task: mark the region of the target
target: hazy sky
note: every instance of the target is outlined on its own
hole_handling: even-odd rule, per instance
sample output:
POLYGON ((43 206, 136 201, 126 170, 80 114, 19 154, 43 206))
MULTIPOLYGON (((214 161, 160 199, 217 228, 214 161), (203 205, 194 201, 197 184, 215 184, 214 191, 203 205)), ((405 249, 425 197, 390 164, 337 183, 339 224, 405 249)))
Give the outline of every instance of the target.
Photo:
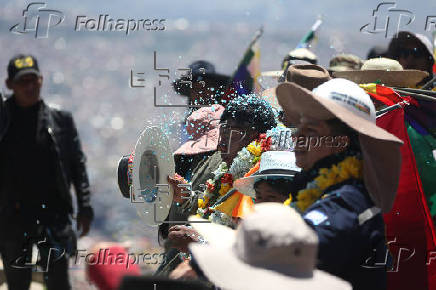
MULTIPOLYGON (((19 52, 33 53, 38 59, 44 76, 43 96, 46 101, 58 104, 73 112, 88 160, 88 167, 93 188, 97 220, 93 231, 109 235, 116 241, 122 233, 150 236, 150 232, 140 233, 143 226, 128 201, 121 197, 116 182, 116 167, 120 156, 131 152, 142 128, 151 124, 159 126, 174 133, 182 121, 184 109, 164 110, 152 106, 152 88, 156 84, 157 74, 153 69, 153 52, 157 50, 159 66, 174 69, 185 67, 195 60, 204 59, 214 63, 218 71, 229 75, 233 73, 256 29, 263 25, 265 32, 260 41, 262 70, 278 70, 284 56, 293 49, 319 16, 324 20, 318 35, 319 41, 313 48, 322 65, 328 65, 329 58, 340 52, 353 53, 365 58, 369 48, 377 44, 387 44, 388 40, 383 35, 365 34, 358 31, 362 26, 373 21, 372 12, 381 1, 323 0, 303 0, 299 1, 277 0, 264 1, 250 0, 202 0, 114 1, 100 0, 88 1, 68 0, 46 1, 47 9, 60 10, 65 16, 64 22, 50 29, 48 38, 38 40, 31 34, 16 35, 8 31, 12 26, 23 21, 22 12, 31 1, 13 0, 0 0, 0 80, 6 79, 6 65, 11 56, 19 52), (165 19, 166 30, 157 32, 135 31, 128 35, 122 32, 104 32, 74 31, 76 16, 98 19, 100 14, 106 14, 115 19, 165 19), (131 70, 144 73, 146 88, 138 89, 129 87, 129 78, 131 70), (139 225, 132 232, 132 224, 139 225)), ((432 36, 424 30, 427 16, 436 16, 436 0, 396 1, 396 9, 409 10, 415 18, 406 29, 432 36)), ((183 97, 175 95, 169 84, 165 92, 179 103, 187 100, 183 97)), ((179 143, 178 138, 172 138, 171 143, 175 150, 179 143)))

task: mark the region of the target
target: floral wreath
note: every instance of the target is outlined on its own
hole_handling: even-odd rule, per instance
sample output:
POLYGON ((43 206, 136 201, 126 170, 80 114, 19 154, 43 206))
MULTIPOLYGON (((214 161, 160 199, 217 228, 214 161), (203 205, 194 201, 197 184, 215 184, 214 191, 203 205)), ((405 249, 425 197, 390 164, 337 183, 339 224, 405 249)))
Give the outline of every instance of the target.
POLYGON ((203 194, 203 197, 198 199, 198 216, 205 218, 209 218, 218 223, 232 225, 231 217, 213 208, 221 201, 221 202, 230 197, 226 194, 231 194, 230 190, 232 189, 234 180, 242 177, 251 175, 259 169, 261 153, 273 150, 291 150, 292 146, 292 138, 285 138, 288 134, 292 133, 292 129, 286 127, 279 122, 278 126, 269 130, 265 133, 259 135, 258 139, 253 141, 239 152, 228 169, 225 162, 221 163, 217 170, 213 171, 214 177, 206 182, 206 189, 203 194))
POLYGON ((269 150, 271 145, 271 137, 267 137, 267 134, 260 134, 258 138, 250 143, 250 144, 237 153, 237 154, 229 169, 225 162, 222 162, 217 169, 213 172, 214 178, 206 181, 206 188, 203 193, 203 197, 198 199, 198 213, 201 217, 206 218, 212 213, 210 207, 221 197, 225 196, 233 186, 233 181, 244 176, 254 166, 259 162, 262 153, 269 150))
POLYGON ((294 207, 295 208, 302 213, 306 211, 311 205, 321 198, 327 197, 323 193, 327 188, 345 181, 349 179, 362 179, 362 175, 363 161, 354 156, 349 156, 337 164, 335 164, 330 168, 320 168, 317 177, 307 184, 306 188, 298 191, 296 201, 292 203, 292 196, 290 195, 289 199, 284 202, 285 205, 294 207))

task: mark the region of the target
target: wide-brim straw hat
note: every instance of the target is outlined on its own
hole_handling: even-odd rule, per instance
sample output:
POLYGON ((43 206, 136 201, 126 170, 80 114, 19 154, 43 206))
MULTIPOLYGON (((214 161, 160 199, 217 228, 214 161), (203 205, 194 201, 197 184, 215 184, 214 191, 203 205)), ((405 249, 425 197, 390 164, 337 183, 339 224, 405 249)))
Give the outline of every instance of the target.
POLYGON ((243 219, 237 230, 233 230, 226 226, 214 224, 205 224, 193 223, 193 225, 206 240, 208 244, 191 243, 189 247, 195 260, 207 278, 218 287, 231 290, 298 289, 339 289, 352 289, 348 282, 315 268, 318 248, 318 238, 316 234, 295 210, 280 203, 263 203, 255 206, 255 211, 243 219))
POLYGON ((373 83, 376 82, 384 85, 398 87, 414 87, 425 78, 428 77, 428 73, 423 71, 410 69, 404 70, 398 61, 386 58, 375 58, 365 61, 361 69, 361 70, 338 71, 333 73, 335 77, 347 79, 359 84, 373 83))
POLYGON ((291 116, 295 119, 303 116, 319 120, 326 120, 337 118, 359 133, 359 139, 363 156, 363 176, 366 187, 375 204, 385 212, 389 212, 392 208, 398 186, 401 166, 401 155, 400 148, 403 143, 400 139, 376 125, 376 118, 374 105, 366 92, 356 84, 344 79, 338 78, 329 81, 310 91, 294 83, 282 83, 276 89, 277 99, 287 115, 291 116))

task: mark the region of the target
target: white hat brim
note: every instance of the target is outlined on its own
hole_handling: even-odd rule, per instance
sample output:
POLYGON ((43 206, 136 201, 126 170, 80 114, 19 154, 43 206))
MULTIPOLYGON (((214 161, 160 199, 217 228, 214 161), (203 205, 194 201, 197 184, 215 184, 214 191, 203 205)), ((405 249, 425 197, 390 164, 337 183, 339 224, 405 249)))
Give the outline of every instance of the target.
POLYGON ((340 78, 344 78, 354 82, 358 84, 364 84, 368 83, 379 82, 384 85, 398 87, 414 87, 424 79, 428 76, 428 73, 423 71, 417 70, 403 70, 397 71, 375 70, 351 70, 347 71, 337 71, 333 73, 334 76, 340 78))
POLYGON ((196 216, 191 216, 187 219, 190 221, 190 225, 209 243, 207 244, 213 245, 219 247, 230 247, 234 242, 236 238, 236 231, 226 226, 214 223, 205 223, 206 220, 200 218, 196 216))
POLYGON ((133 163, 132 180, 132 187, 131 191, 132 199, 137 209, 137 212, 147 225, 156 226, 162 223, 168 216, 173 197, 173 193, 171 188, 159 188, 158 197, 153 201, 147 201, 141 196, 140 192, 146 187, 153 188, 158 184, 167 184, 167 175, 174 175, 175 169, 173 155, 166 135, 159 127, 147 127, 142 133, 137 141, 135 148, 135 155, 133 163), (154 180, 146 174, 141 176, 141 161, 142 157, 145 153, 149 154, 153 154, 157 164, 157 171, 159 176, 159 180, 154 180))
MULTIPOLYGON (((233 189, 234 188, 240 192, 251 197, 255 198, 255 194, 254 185, 259 179, 268 179, 268 177, 281 177, 286 178, 288 177, 293 179, 294 175, 280 174, 260 174, 258 175, 253 175, 246 177, 240 178, 235 181, 233 185, 233 189)), ((298 172, 297 170, 296 173, 298 172)))
POLYGON ((280 71, 267 71, 261 72, 261 76, 268 77, 279 78, 283 75, 284 71, 282 70, 280 71))
POLYGON ((210 245, 191 244, 189 247, 197 263, 208 279, 217 286, 225 289, 240 290, 262 290, 269 289, 282 290, 295 289, 332 290, 351 289, 350 284, 334 276, 319 270, 314 269, 312 277, 301 278, 284 275, 274 271, 252 266, 243 262, 237 258, 231 247, 218 247, 210 245))

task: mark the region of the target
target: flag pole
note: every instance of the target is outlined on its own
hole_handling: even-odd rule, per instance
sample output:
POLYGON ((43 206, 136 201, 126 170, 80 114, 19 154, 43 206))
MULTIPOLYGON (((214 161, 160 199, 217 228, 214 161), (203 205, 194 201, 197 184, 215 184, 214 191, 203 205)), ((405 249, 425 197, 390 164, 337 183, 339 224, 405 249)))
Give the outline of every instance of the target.
MULTIPOLYGON (((319 15, 317 19, 315 22, 312 26, 310 31, 302 38, 296 47, 297 48, 301 48, 306 47, 307 42, 312 38, 313 38, 315 33, 318 29, 322 23, 322 17, 320 16, 319 15)), ((293 64, 292 60, 289 60, 283 72, 278 81, 279 82, 284 82, 286 79, 287 72, 289 68, 289 66, 293 64)))
POLYGON ((263 30, 263 25, 261 25, 259 29, 256 31, 254 36, 248 47, 249 50, 254 44, 263 34, 264 28, 263 30))

